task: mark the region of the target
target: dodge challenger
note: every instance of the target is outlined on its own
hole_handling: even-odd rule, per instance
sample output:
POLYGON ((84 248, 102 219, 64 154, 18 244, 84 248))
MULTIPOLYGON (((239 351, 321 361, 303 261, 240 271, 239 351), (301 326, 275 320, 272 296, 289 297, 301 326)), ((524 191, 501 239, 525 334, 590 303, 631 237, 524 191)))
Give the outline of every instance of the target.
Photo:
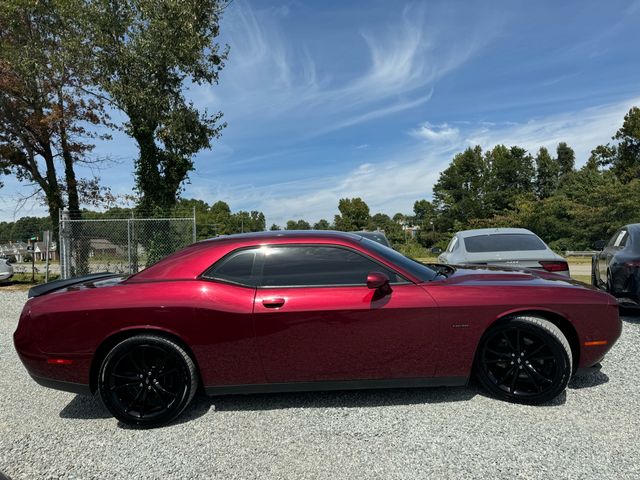
POLYGON ((98 396, 111 413, 122 422, 144 427, 163 426, 182 413, 198 391, 211 395, 247 393, 425 386, 463 386, 474 376, 491 395, 504 400, 531 404, 546 403, 564 391, 571 377, 599 367, 599 363, 621 334, 617 301, 608 294, 554 273, 536 270, 422 264, 378 243, 351 233, 307 231, 303 232, 266 232, 226 236, 198 242, 133 275, 98 274, 47 283, 31 289, 14 336, 15 347, 30 376, 43 386, 98 396))

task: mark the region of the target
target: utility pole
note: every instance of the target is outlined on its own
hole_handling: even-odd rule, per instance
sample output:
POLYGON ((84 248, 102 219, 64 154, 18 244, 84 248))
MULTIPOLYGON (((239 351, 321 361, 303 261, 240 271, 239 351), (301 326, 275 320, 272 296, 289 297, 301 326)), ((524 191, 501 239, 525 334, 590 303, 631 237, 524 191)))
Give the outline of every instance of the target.
POLYGON ((31 281, 33 283, 35 283, 35 244, 38 240, 37 236, 33 235, 29 240, 30 244, 27 248, 28 252, 30 249, 31 253, 32 272, 31 281))
POLYGON ((49 281, 49 268, 50 254, 51 232, 52 231, 48 230, 44 232, 45 254, 45 283, 49 281))

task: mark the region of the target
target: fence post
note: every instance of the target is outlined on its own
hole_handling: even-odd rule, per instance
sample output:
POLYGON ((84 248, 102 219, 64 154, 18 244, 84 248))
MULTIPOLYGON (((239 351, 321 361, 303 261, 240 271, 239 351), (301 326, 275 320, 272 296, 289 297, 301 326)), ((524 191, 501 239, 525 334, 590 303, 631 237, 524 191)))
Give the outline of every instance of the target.
POLYGON ((197 240, 196 229, 196 209, 194 205, 193 208, 193 242, 194 244, 197 240))
POLYGON ((50 245, 50 239, 51 233, 48 229, 44 233, 44 237, 45 249, 46 253, 45 260, 46 264, 45 265, 45 283, 49 281, 49 267, 50 245))
POLYGON ((127 246, 128 260, 129 274, 133 273, 132 259, 132 255, 131 248, 132 250, 131 228, 131 219, 127 219, 127 246))
POLYGON ((65 210, 61 212, 59 227, 60 258, 61 270, 61 278, 66 279, 70 277, 70 273, 71 263, 70 258, 71 248, 70 250, 69 212, 65 210))

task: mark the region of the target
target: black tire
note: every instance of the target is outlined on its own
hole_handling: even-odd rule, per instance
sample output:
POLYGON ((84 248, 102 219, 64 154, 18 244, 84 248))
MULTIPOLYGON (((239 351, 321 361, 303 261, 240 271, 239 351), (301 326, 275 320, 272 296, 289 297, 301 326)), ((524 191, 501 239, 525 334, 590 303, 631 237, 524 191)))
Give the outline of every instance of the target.
POLYGON ((198 382, 197 370, 194 361, 183 348, 171 340, 155 335, 137 335, 120 342, 105 356, 100 369, 98 380, 98 392, 103 403, 115 418, 126 424, 144 427, 155 427, 167 424, 180 415, 189 404, 196 393, 198 382))
POLYGON ((573 362, 571 348, 566 338, 559 328, 545 319, 529 316, 516 316, 500 322, 489 329, 482 338, 477 353, 475 363, 475 373, 480 383, 494 396, 508 401, 529 404, 538 404, 548 402, 564 391, 572 375, 573 362))

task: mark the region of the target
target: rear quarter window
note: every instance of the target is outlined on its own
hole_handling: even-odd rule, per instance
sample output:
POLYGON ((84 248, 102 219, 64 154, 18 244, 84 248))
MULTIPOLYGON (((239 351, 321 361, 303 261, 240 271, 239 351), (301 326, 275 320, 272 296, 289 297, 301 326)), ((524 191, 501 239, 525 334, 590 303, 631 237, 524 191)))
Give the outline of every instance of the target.
POLYGON ((206 271, 201 277, 212 280, 220 280, 236 284, 250 286, 257 286, 257 281, 254 269, 258 249, 242 250, 232 253, 218 262, 206 271))

